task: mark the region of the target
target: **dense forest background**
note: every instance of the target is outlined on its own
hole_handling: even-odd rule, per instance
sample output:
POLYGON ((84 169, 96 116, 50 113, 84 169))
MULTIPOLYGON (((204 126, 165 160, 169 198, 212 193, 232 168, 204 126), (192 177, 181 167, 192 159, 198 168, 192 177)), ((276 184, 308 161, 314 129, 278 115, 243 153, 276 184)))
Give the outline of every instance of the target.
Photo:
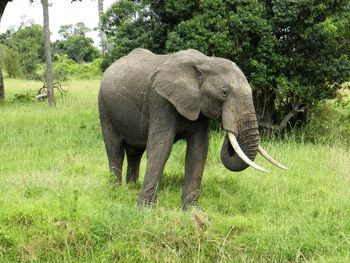
POLYGON ((246 75, 253 88, 255 102, 261 127, 279 132, 285 129, 288 123, 293 126, 309 121, 307 110, 326 99, 338 98, 342 83, 349 80, 350 64, 350 35, 349 31, 350 11, 350 1, 310 1, 306 0, 272 1, 203 0, 187 1, 137 1, 123 0, 115 3, 104 15, 104 30, 112 47, 101 65, 104 69, 113 61, 138 47, 144 47, 156 53, 163 54, 189 48, 194 48, 210 56, 224 57, 236 62, 246 75))

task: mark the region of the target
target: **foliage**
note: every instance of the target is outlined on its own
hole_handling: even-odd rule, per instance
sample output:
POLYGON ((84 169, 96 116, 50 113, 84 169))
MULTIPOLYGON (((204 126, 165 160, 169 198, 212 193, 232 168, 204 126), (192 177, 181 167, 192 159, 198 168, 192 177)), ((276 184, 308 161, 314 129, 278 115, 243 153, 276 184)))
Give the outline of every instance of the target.
MULTIPOLYGON (((102 74, 101 70, 101 66, 102 60, 101 58, 95 60, 90 63, 78 64, 76 62, 64 55, 55 55, 53 65, 54 79, 59 81, 63 81, 71 79, 87 79, 100 78, 101 74, 102 74)), ((38 70, 38 74, 40 75, 44 74, 44 65, 40 65, 38 70)))
POLYGON ((15 77, 22 76, 28 78, 32 77, 36 70, 36 66, 40 63, 44 61, 44 40, 43 29, 40 25, 34 24, 23 24, 16 30, 14 29, 8 30, 4 33, 0 35, 0 42, 7 46, 7 53, 5 57, 3 62, 5 69, 8 73, 10 77, 15 77))
MULTIPOLYGON (((179 142, 174 146, 159 188, 159 201, 156 208, 138 211, 135 205, 141 184, 114 186, 109 184, 107 160, 100 129, 96 102, 99 80, 87 81, 72 81, 68 87, 69 95, 57 101, 59 107, 49 112, 45 103, 7 103, 0 105, 0 142, 0 208, 0 262, 304 262, 349 262, 350 208, 349 151, 344 147, 303 143, 292 141, 262 141, 263 145, 278 159, 289 166, 290 170, 285 172, 269 166, 270 174, 261 174, 250 169, 240 173, 231 173, 220 164, 220 148, 224 135, 212 132, 202 188, 200 203, 204 211, 193 210, 184 213, 180 209, 180 202, 185 154, 185 143, 179 142)), ((38 82, 5 79, 8 89, 7 98, 32 90, 36 92, 42 84, 38 82)), ((145 171, 145 157, 141 165, 141 174, 145 171)), ((256 162, 268 165, 259 156, 256 162)))
POLYGON ((114 44, 104 59, 102 66, 104 70, 116 59, 126 54, 136 47, 143 47, 159 53, 164 53, 164 42, 166 38, 166 32, 167 28, 166 25, 161 22, 158 16, 151 15, 149 12, 144 9, 144 3, 137 1, 126 1, 122 0, 114 3, 106 12, 103 16, 104 23, 103 28, 104 32, 108 35, 109 42, 114 44))
MULTIPOLYGON (((53 43, 54 58, 55 62, 54 68, 55 80, 65 80, 69 78, 95 78, 101 75, 101 71, 98 67, 102 62, 97 59, 100 55, 99 51, 93 46, 93 40, 85 36, 89 29, 82 23, 76 23, 78 24, 62 26, 60 31, 62 35, 67 37, 63 40, 59 40, 53 43), (75 62, 81 63, 90 62, 89 64, 78 66, 75 62), (65 57, 66 54, 71 60, 68 61, 65 57)), ((38 74, 43 75, 44 69, 42 65, 44 58, 43 30, 41 26, 34 24, 23 24, 16 31, 15 29, 7 30, 6 33, 0 34, 0 43, 4 44, 0 46, 0 52, 5 53, 0 59, 5 69, 10 77, 15 77, 36 78, 38 74)))
POLYGON ((350 92, 345 90, 340 90, 335 100, 324 101, 315 107, 308 113, 310 114, 309 121, 302 129, 293 132, 297 138, 302 138, 303 140, 315 143, 332 144, 337 142, 340 144, 350 145, 350 92))
POLYGON ((31 77, 35 72, 37 64, 44 61, 44 37, 43 30, 42 26, 36 24, 32 24, 28 26, 22 26, 12 35, 9 43, 9 47, 20 56, 19 57, 22 72, 25 77, 31 77))
POLYGON ((84 35, 92 30, 86 26, 83 22, 79 22, 74 25, 73 24, 63 25, 60 28, 58 32, 61 36, 63 39, 67 39, 69 36, 73 35, 77 35, 86 36, 84 35))
POLYGON ((31 95, 27 92, 26 93, 22 93, 18 94, 19 93, 14 94, 14 98, 11 100, 10 101, 14 103, 22 103, 33 102, 33 96, 31 95))
POLYGON ((0 43, 4 45, 9 46, 9 42, 11 38, 15 31, 16 30, 12 27, 11 27, 7 29, 6 32, 0 34, 0 43))
POLYGON ((93 40, 84 36, 80 35, 73 35, 64 40, 56 40, 53 45, 54 54, 65 54, 76 62, 81 64, 85 62, 90 62, 99 56, 99 52, 93 45, 93 40))
POLYGON ((114 46, 104 63, 104 67, 108 66, 112 61, 126 54, 136 47, 144 47, 161 54, 188 48, 194 48, 206 54, 224 57, 235 61, 247 76, 253 88, 255 101, 260 121, 270 124, 279 124, 290 111, 296 113, 304 108, 310 108, 325 99, 334 98, 341 83, 349 79, 350 65, 350 38, 348 22, 350 18, 350 2, 345 0, 335 1, 300 0, 270 1, 204 0, 186 1, 142 1, 122 0, 113 4, 104 17, 104 26, 109 39, 114 42, 114 46))
POLYGON ((8 74, 9 77, 14 78, 18 77, 21 73, 20 68, 20 54, 16 51, 12 49, 8 48, 5 47, 6 53, 4 57, 3 56, 2 64, 4 67, 4 68, 8 74))
POLYGON ((90 31, 90 29, 86 27, 84 23, 81 22, 74 25, 67 25, 61 26, 60 33, 64 40, 58 40, 53 43, 53 54, 66 54, 70 58, 78 63, 90 62, 99 57, 100 56, 99 52, 96 47, 93 46, 93 40, 85 36, 85 33, 90 31))

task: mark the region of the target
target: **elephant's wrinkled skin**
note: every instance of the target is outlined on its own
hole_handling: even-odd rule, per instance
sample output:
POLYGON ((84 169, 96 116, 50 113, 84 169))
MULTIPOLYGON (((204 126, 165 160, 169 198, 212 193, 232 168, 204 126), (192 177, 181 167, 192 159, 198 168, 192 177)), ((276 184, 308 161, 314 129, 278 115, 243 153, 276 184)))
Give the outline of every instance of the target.
MULTIPOLYGON (((170 154, 173 143, 180 139, 185 139, 187 143, 184 184, 182 198, 184 207, 197 203, 208 147, 208 119, 213 119, 221 122, 225 130, 234 134, 238 140, 240 146, 249 159, 254 160, 259 144, 259 136, 255 110, 253 104, 251 89, 242 71, 232 62, 226 59, 215 57, 208 57, 195 50, 188 50, 166 55, 156 55, 146 49, 135 49, 131 53, 115 62, 105 71, 102 81, 98 99, 101 124, 111 172, 115 175, 118 181, 122 182, 122 165, 125 151, 128 163, 126 182, 136 181, 139 176, 140 159, 145 149, 148 157, 145 176, 141 194, 138 201, 139 206, 154 203, 156 196, 158 183, 162 175, 165 164, 170 154)), ((221 159, 226 168, 232 171, 240 171, 248 167, 235 153, 226 136, 221 153, 221 159)))

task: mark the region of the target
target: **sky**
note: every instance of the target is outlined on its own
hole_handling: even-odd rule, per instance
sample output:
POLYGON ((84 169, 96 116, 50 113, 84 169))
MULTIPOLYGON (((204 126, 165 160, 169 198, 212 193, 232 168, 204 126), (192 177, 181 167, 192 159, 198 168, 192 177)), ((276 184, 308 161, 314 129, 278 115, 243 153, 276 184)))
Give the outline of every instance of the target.
MULTIPOLYGON (((92 29, 98 26, 98 11, 97 0, 84 0, 80 3, 79 1, 71 3, 71 0, 48 0, 52 4, 49 9, 50 20, 51 42, 60 39, 58 32, 61 25, 74 24, 78 22, 84 22, 86 26, 92 29)), ((0 33, 5 32, 10 27, 18 27, 23 22, 31 20, 38 24, 43 25, 43 19, 41 2, 40 0, 36 0, 31 5, 29 0, 14 0, 8 3, 0 23, 0 33)), ((86 35, 94 39, 95 45, 98 45, 99 41, 97 32, 91 32, 86 35)), ((104 0, 104 9, 106 10, 115 0, 104 0)))

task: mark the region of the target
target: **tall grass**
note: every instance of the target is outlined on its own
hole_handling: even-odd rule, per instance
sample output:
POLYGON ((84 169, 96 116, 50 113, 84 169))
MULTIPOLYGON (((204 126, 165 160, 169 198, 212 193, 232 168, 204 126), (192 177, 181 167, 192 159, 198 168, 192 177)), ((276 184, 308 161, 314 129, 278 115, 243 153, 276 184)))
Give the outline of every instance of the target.
MULTIPOLYGON (((156 208, 139 211, 135 205, 142 181, 135 185, 111 186, 105 151, 99 127, 96 96, 99 84, 97 80, 71 82, 66 88, 70 91, 64 98, 58 97, 57 109, 49 109, 46 102, 16 101, 15 94, 24 93, 34 94, 41 83, 6 79, 7 102, 0 105, 0 262, 206 262, 350 262, 350 154, 346 148, 319 144, 299 143, 293 140, 277 141, 263 141, 264 145, 274 157, 289 166, 290 170, 286 172, 271 166, 259 157, 256 162, 272 171, 268 174, 258 173, 250 168, 240 173, 230 173, 220 163, 220 151, 223 135, 219 133, 212 133, 200 200, 202 210, 180 211, 180 201, 184 166, 185 144, 181 141, 174 146, 162 180, 156 208)), ((146 160, 142 160, 141 171, 143 176, 146 160)))

